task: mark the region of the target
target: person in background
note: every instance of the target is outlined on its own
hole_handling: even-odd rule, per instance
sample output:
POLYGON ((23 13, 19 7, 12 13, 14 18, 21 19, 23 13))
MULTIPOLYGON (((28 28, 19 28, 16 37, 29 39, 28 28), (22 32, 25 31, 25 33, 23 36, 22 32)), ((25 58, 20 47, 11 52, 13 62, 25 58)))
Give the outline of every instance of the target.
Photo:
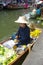
POLYGON ((32 11, 35 15, 36 13, 36 9, 33 9, 32 11))
POLYGON ((36 15, 39 16, 41 16, 41 10, 38 6, 36 10, 36 15))
POLYGON ((17 0, 17 3, 21 3, 22 1, 21 0, 17 0))
POLYGON ((31 32, 35 30, 36 28, 36 27, 35 23, 31 22, 29 25, 30 29, 31 32))
POLYGON ((36 18, 36 9, 35 10, 34 8, 30 14, 31 19, 32 18, 36 18))
POLYGON ((16 38, 18 41, 17 47, 19 45, 25 45, 23 44, 28 45, 26 44, 30 43, 31 38, 30 37, 30 28, 27 26, 28 22, 26 21, 26 17, 24 16, 20 16, 22 17, 18 17, 20 18, 16 21, 15 22, 20 24, 18 25, 20 25, 17 33, 16 34, 16 38))

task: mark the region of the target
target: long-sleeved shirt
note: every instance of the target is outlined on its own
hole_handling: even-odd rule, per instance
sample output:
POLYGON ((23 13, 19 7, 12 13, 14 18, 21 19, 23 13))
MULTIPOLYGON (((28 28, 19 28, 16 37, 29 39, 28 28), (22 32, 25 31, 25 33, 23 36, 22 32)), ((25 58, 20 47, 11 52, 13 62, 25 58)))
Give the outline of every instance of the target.
POLYGON ((37 9, 36 12, 37 15, 40 15, 41 14, 41 10, 39 9, 37 9))
POLYGON ((21 41, 21 44, 28 44, 30 41, 30 28, 26 26, 25 28, 20 27, 16 35, 20 36, 19 37, 18 39, 20 40, 19 44, 21 41))

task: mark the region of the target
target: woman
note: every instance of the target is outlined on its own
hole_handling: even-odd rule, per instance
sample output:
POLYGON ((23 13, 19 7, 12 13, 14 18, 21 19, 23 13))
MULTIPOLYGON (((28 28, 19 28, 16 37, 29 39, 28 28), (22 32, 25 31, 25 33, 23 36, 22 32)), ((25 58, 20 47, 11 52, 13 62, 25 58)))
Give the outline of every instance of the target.
POLYGON ((35 30, 36 28, 36 27, 35 23, 31 22, 29 25, 30 29, 31 32, 35 30))
POLYGON ((20 18, 16 21, 15 22, 20 24, 18 31, 16 35, 16 39, 18 40, 18 45, 22 45, 26 44, 26 46, 29 42, 30 44, 30 28, 27 26, 28 22, 27 22, 25 17, 24 16, 20 16, 22 17, 18 17, 20 18))
POLYGON ((40 17, 41 15, 41 10, 38 6, 36 10, 36 15, 40 17))

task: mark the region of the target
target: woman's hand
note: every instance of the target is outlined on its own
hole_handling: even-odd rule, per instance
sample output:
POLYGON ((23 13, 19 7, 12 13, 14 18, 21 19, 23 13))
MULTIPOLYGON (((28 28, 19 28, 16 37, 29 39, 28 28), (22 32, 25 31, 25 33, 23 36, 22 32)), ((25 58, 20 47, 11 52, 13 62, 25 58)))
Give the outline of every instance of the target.
POLYGON ((16 36, 16 39, 20 38, 20 36, 16 36))
POLYGON ((20 41, 16 39, 15 40, 14 38, 14 42, 17 43, 20 41))
POLYGON ((16 36, 16 38, 17 40, 19 36, 16 36))

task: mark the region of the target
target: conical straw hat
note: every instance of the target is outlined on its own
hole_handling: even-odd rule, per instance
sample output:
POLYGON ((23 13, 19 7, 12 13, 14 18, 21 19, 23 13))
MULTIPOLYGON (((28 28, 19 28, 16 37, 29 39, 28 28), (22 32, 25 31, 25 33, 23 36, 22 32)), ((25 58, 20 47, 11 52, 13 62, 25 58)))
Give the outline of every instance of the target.
POLYGON ((21 16, 14 22, 19 23, 23 23, 28 24, 28 23, 25 16, 21 16))

